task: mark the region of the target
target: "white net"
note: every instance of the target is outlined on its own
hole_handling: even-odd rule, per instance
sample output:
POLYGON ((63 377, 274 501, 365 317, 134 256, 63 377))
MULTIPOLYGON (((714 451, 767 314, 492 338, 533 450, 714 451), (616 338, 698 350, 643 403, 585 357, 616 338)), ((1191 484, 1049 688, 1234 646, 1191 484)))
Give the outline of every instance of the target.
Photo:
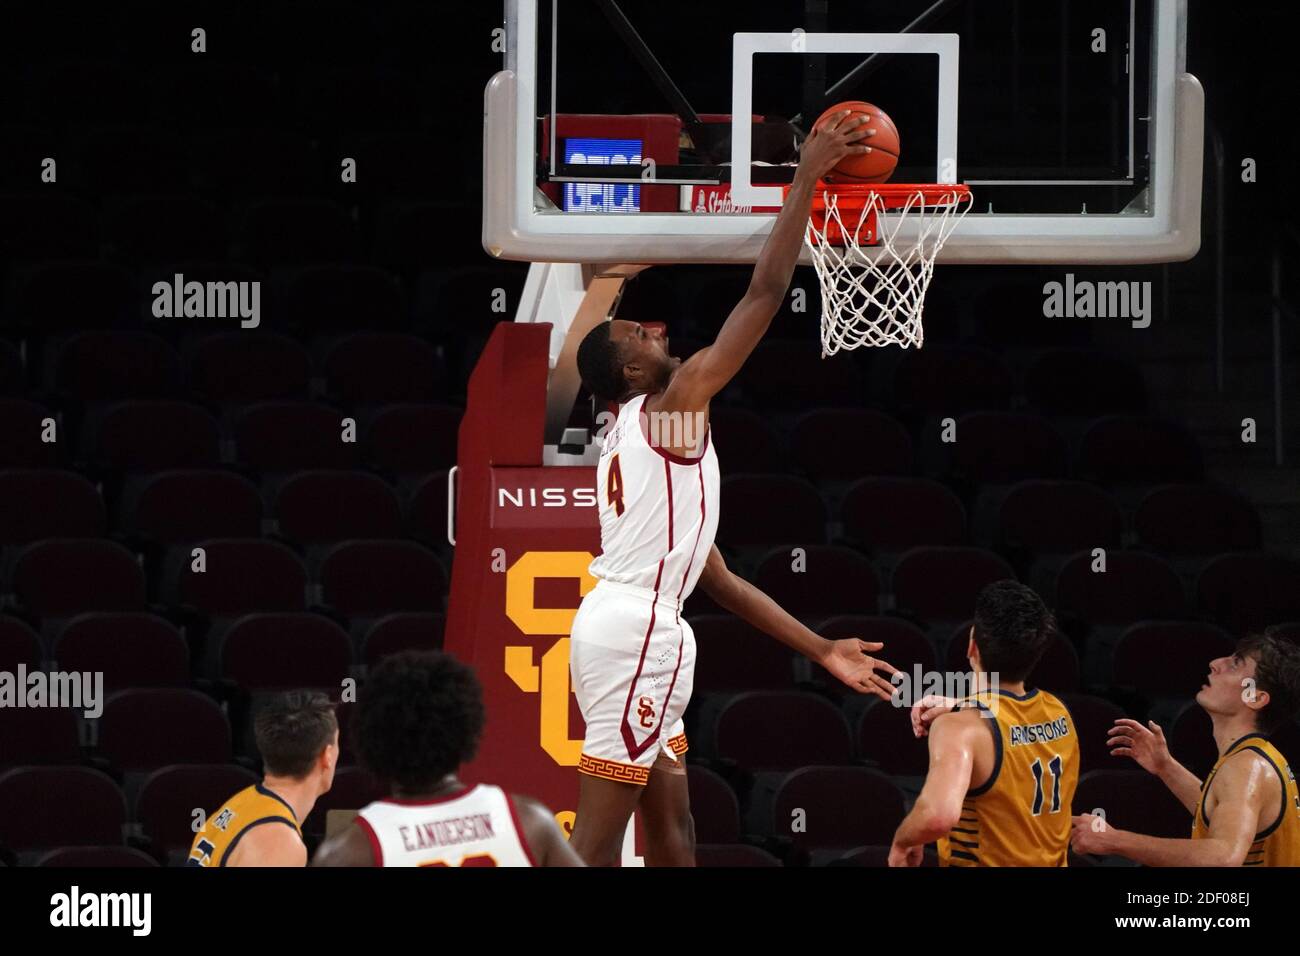
POLYGON ((823 358, 839 351, 896 344, 906 348, 923 346, 923 306, 939 251, 971 206, 971 194, 963 186, 942 190, 917 188, 901 197, 896 189, 887 214, 885 193, 871 190, 858 210, 857 202, 846 203, 842 214, 840 198, 832 188, 824 192, 825 216, 814 216, 805 236, 819 278, 823 305, 821 330, 823 358))

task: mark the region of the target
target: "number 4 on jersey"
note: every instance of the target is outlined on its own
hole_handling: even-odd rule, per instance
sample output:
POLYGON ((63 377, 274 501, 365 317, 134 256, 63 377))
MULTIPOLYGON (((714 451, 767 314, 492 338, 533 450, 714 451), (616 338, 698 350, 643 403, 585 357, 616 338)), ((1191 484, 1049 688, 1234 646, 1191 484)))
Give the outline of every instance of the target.
POLYGON ((610 462, 607 479, 607 499, 609 503, 615 510, 616 516, 621 517, 625 509, 623 498, 623 483, 618 454, 614 454, 610 462))

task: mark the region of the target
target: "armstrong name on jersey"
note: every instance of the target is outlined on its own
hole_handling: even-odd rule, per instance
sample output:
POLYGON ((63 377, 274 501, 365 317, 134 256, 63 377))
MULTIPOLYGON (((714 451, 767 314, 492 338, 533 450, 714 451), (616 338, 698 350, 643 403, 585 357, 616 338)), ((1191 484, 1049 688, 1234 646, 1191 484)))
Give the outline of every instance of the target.
POLYGON ((1069 723, 1066 717, 1062 716, 1050 721, 1033 724, 1012 725, 1009 729, 1009 741, 1011 746, 1024 745, 1054 740, 1070 735, 1069 723))

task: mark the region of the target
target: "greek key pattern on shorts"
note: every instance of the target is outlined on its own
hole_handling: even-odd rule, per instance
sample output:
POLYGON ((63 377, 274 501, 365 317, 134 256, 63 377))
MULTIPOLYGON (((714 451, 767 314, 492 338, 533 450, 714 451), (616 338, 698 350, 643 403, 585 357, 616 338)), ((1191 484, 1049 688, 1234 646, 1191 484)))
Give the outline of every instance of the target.
POLYGON ((689 747, 686 735, 683 733, 671 738, 667 742, 669 748, 676 756, 680 756, 688 751, 689 747))
POLYGON ((594 757, 584 753, 580 757, 578 768, 580 772, 597 777, 616 781, 633 783, 639 785, 647 785, 649 777, 649 768, 635 765, 622 763, 604 758, 594 757))

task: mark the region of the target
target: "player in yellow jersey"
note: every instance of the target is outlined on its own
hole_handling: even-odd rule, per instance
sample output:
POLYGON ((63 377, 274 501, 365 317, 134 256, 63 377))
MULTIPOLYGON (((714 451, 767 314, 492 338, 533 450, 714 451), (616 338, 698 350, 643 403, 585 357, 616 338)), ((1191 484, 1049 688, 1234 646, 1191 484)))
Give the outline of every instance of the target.
POLYGON ((1300 647, 1268 634, 1240 640, 1233 655, 1211 661, 1208 679, 1195 698, 1210 716, 1220 756, 1204 782, 1171 757, 1162 730, 1153 722, 1146 727, 1133 720, 1118 720, 1109 739, 1113 755, 1132 757, 1141 767, 1158 776, 1194 817, 1190 839, 1158 838, 1109 827, 1101 817, 1085 814, 1074 818, 1073 844, 1076 852, 1122 856, 1150 866, 1300 866, 1300 797, 1294 772, 1266 735, 1292 719, 1300 707, 1300 647))
POLYGON ((317 692, 292 692, 273 697, 259 711, 254 721, 255 740, 265 768, 262 782, 238 792, 208 818, 194 841, 186 866, 306 866, 307 854, 300 827, 321 795, 330 791, 339 754, 339 729, 333 706, 325 694, 317 692))
POLYGON ((1033 590, 1014 581, 1000 581, 985 587, 978 598, 967 650, 978 692, 960 700, 926 698, 913 713, 916 733, 929 736, 930 766, 923 789, 896 833, 889 857, 890 866, 919 866, 925 844, 937 841, 941 866, 1065 866, 1070 836, 1070 808, 1079 773, 1079 747, 1075 727, 1066 707, 1052 695, 1024 684, 1055 633, 1054 617, 1033 590))

